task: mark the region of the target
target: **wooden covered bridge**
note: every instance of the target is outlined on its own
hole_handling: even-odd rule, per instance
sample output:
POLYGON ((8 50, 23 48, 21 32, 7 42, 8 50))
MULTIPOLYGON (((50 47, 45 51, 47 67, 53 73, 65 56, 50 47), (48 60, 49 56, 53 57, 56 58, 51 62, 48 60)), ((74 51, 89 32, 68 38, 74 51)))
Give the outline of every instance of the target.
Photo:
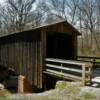
MULTIPOLYGON (((46 87, 50 86, 49 81, 53 80, 48 75, 53 74, 47 72, 50 71, 54 72, 52 71, 53 65, 52 67, 53 62, 50 64, 46 64, 47 61, 53 61, 54 59, 76 60, 77 58, 77 36, 81 34, 71 25, 66 21, 63 21, 55 23, 48 25, 46 25, 38 27, 20 32, 12 33, 8 35, 4 34, 0 36, 0 65, 1 65, 13 68, 19 76, 20 75, 24 75, 28 81, 32 86, 37 88, 42 89, 46 87), (52 57, 53 59, 53 60, 50 60, 52 57), (49 68, 49 69, 47 68, 48 66, 49 68), (47 58, 51 58, 49 59, 47 58), (51 70, 50 69, 51 67, 51 70)), ((57 68, 57 64, 53 67, 57 68)), ((65 68, 67 70, 69 70, 69 68, 65 68)), ((76 71, 80 71, 80 68, 79 70, 77 69, 76 71)), ((58 70, 55 70, 59 72, 59 67, 58 70)), ((73 71, 73 67, 72 69, 71 71, 73 71)), ((76 66, 75 63, 74 66, 76 66)), ((79 63, 78 65, 80 66, 79 63)), ((84 74, 83 76, 85 77, 84 74)), ((64 68, 62 69, 64 70, 64 68)), ((70 72, 72 73, 74 72, 70 72)), ((59 64, 59 61, 58 62, 59 64)))

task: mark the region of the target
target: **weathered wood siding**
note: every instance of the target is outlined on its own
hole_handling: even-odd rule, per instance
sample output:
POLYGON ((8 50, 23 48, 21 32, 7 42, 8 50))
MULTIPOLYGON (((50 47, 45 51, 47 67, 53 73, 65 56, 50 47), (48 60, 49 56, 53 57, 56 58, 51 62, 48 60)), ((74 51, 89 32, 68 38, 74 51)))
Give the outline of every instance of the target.
MULTIPOLYGON (((59 52, 63 52, 62 55, 66 56, 64 55, 70 54, 67 58, 72 59, 76 59, 77 55, 77 36, 79 33, 78 31, 74 29, 71 25, 65 22, 61 22, 59 23, 58 23, 46 26, 39 27, 29 30, 17 33, 14 33, 10 35, 6 36, 7 35, 1 36, 0 37, 0 64, 4 66, 11 67, 16 70, 16 73, 23 75, 27 78, 30 83, 38 88, 46 87, 45 86, 45 77, 42 73, 44 69, 45 71, 45 58, 49 56, 47 56, 48 51, 47 47, 48 37, 48 33, 52 34, 56 33, 56 35, 52 35, 54 42, 56 38, 54 38, 58 35, 57 33, 66 35, 66 39, 64 36, 60 40, 64 42, 64 47, 65 46, 67 46, 65 50, 63 50, 59 49, 59 52), (68 35, 71 38, 67 38, 68 35), (68 53, 63 53, 66 52, 68 53), (64 41, 63 40, 64 37, 64 41), (68 47, 68 51, 67 49, 68 47)), ((52 53, 51 51, 53 47, 55 47, 56 43, 55 44, 54 46, 48 46, 50 47, 50 53, 52 53)), ((52 40, 50 39, 49 41, 51 45, 53 44, 52 40)), ((59 46, 59 43, 56 45, 59 46)), ((56 50, 58 50, 57 49, 53 49, 56 50)), ((61 48, 60 46, 59 48, 61 48)), ((63 59, 63 57, 61 58, 63 59)), ((59 37, 60 39, 60 36, 59 37)), ((58 40, 59 42, 59 39, 58 40)), ((64 57, 65 58, 67 57, 64 57)))
POLYGON ((25 33, 24 35, 20 34, 2 38, 1 40, 0 38, 0 64, 4 66, 11 67, 14 69, 15 69, 16 73, 23 75, 25 75, 29 82, 33 85, 39 88, 41 88, 42 81, 42 77, 40 73, 42 73, 40 69, 40 64, 41 54, 40 50, 41 52, 41 44, 40 33, 27 34, 25 33))
MULTIPOLYGON (((77 35, 78 35, 76 31, 72 29, 71 25, 69 25, 64 22, 63 23, 59 23, 52 25, 51 25, 48 27, 43 28, 45 31, 48 37, 48 34, 52 34, 53 37, 54 35, 55 40, 58 35, 59 34, 63 34, 60 36, 65 35, 66 41, 63 41, 67 43, 63 43, 67 45, 66 46, 70 52, 68 52, 68 53, 70 57, 69 56, 70 61, 72 59, 77 59, 77 35), (71 37, 73 38, 69 38, 69 36, 71 37), (67 36, 69 39, 66 38, 67 36)), ((68 50, 64 51, 64 50, 60 52, 63 53, 67 51, 68 50)), ((47 50, 46 52, 48 52, 47 50)), ((67 54, 66 52, 65 54, 67 54)), ((65 59, 64 57, 63 59, 65 59)), ((47 37, 46 38, 47 40, 47 37)), ((52 43, 52 40, 51 41, 52 43)))

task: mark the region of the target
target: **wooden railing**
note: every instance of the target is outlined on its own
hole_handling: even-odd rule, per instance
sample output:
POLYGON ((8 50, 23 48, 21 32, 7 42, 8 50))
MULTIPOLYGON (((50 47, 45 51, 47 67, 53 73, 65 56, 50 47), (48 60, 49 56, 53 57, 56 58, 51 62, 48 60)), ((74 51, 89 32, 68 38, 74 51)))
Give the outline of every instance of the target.
POLYGON ((100 67, 100 57, 93 57, 81 56, 77 56, 77 60, 80 61, 84 62, 88 62, 92 63, 94 68, 99 67, 100 67))
POLYGON ((64 60, 58 59, 48 58, 44 61, 46 61, 46 70, 43 72, 46 74, 52 75, 58 77, 71 80, 76 81, 81 81, 83 85, 87 84, 87 82, 91 82, 91 67, 92 65, 88 63, 85 63, 81 62, 83 63, 76 61, 64 60))

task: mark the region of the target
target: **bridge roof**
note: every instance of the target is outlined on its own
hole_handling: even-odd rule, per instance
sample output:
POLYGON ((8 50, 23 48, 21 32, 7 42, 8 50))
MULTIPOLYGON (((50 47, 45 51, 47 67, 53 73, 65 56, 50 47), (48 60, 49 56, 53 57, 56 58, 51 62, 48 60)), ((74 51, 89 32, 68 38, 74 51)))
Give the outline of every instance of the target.
POLYGON ((14 34, 18 34, 28 32, 39 30, 42 30, 40 29, 51 27, 59 24, 63 24, 67 27, 68 26, 71 28, 69 29, 75 32, 75 34, 80 35, 82 34, 72 25, 67 21, 65 20, 60 20, 62 21, 53 22, 49 24, 43 24, 39 26, 32 28, 34 27, 31 27, 27 29, 27 28, 21 31, 18 31, 14 32, 7 34, 9 33, 4 34, 0 34, 0 39, 2 37, 9 36, 14 34))

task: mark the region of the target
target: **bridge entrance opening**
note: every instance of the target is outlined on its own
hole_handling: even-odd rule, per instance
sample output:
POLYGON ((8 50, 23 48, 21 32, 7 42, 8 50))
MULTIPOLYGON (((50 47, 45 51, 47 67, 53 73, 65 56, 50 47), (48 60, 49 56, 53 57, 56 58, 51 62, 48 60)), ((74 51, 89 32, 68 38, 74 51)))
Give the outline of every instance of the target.
MULTIPOLYGON (((54 32, 49 32, 48 34, 47 32, 46 41, 46 58, 52 58, 63 59, 70 60, 74 59, 74 51, 73 47, 74 49, 73 44, 73 38, 71 34, 54 32)), ((55 88, 56 83, 58 80, 62 80, 62 77, 61 79, 53 76, 49 75, 46 74, 46 89, 49 90, 47 89, 51 89, 55 88)))
POLYGON ((74 57, 73 46, 72 39, 72 35, 63 33, 62 34, 60 33, 55 33, 51 32, 53 33, 48 33, 47 36, 46 40, 47 38, 46 45, 47 48, 46 53, 46 58, 51 58, 66 59, 73 59, 74 57))

